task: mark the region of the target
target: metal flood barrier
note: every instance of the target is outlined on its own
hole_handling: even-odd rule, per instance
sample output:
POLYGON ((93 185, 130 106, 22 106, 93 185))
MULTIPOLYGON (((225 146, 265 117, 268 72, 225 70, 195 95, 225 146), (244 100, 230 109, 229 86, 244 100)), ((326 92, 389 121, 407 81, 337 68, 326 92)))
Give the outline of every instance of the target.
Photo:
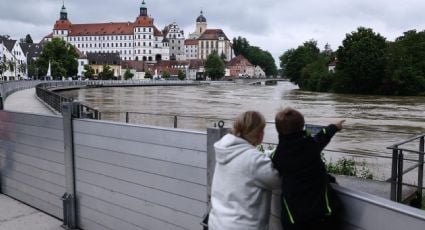
MULTIPOLYGON (((65 104, 62 117, 0 111, 0 182, 1 192, 63 220, 64 226, 70 229, 80 228, 86 230, 121 229, 147 230, 202 229, 201 221, 208 208, 210 187, 215 163, 214 151, 212 145, 228 131, 221 128, 209 128, 206 133, 175 129, 171 129, 92 120, 78 118, 79 112, 74 110, 75 104, 65 104)), ((422 229, 425 224, 425 212, 372 195, 335 186, 344 207, 343 218, 346 229, 372 230, 381 229, 422 229)), ((280 210, 279 191, 274 191, 273 196, 270 225, 269 229, 280 230, 280 210)))

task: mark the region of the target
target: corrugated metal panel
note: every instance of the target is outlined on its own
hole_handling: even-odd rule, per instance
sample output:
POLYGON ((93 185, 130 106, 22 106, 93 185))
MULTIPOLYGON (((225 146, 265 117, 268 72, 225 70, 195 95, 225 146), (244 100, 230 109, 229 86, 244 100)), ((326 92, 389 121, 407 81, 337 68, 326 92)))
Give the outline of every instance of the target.
POLYGON ((206 141, 206 132, 201 132, 187 131, 175 129, 168 129, 155 127, 128 125, 124 126, 120 123, 96 121, 90 120, 80 120, 74 124, 74 128, 75 132, 89 134, 94 134, 98 136, 110 137, 133 141, 153 144, 157 144, 163 146, 168 146, 186 149, 205 151, 206 141), (98 133, 99 122, 101 125, 103 133, 98 133))
POLYGON ((8 112, 0 111, 0 164, 2 192, 7 195, 15 198, 41 210, 62 219, 63 214, 61 197, 65 191, 64 163, 63 131, 62 118, 53 116, 44 116, 21 113, 8 112))
POLYGON ((86 228, 90 226, 96 229, 201 229, 200 223, 202 216, 205 212, 207 203, 206 180, 206 134, 188 131, 136 126, 106 122, 82 120, 75 120, 74 125, 74 137, 76 162, 77 197, 80 207, 80 217, 81 227, 86 228))

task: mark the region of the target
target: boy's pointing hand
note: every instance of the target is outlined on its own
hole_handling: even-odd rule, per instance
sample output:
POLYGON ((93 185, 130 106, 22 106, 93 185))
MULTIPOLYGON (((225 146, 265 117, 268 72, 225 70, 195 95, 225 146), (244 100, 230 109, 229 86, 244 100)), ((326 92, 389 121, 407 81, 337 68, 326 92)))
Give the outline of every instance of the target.
POLYGON ((335 123, 335 124, 338 130, 338 131, 342 130, 343 126, 343 124, 345 121, 346 120, 341 120, 335 123))

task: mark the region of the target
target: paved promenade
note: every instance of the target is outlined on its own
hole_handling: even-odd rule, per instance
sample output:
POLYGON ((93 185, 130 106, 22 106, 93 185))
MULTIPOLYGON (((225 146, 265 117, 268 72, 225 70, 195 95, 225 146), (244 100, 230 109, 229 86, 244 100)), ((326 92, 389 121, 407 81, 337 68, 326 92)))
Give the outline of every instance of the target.
MULTIPOLYGON (((63 230, 61 221, 53 217, 17 201, 0 193, 0 230, 25 230, 29 229, 34 230, 63 230)), ((30 89, 19 91, 9 96, 4 103, 5 110, 31 113, 47 115, 56 115, 35 97, 35 88, 30 89)))
POLYGON ((35 93, 35 88, 30 88, 32 89, 28 89, 16 92, 6 98, 4 105, 4 109, 9 111, 13 111, 31 113, 47 115, 53 115, 57 114, 55 113, 44 105, 41 101, 38 100, 35 93))

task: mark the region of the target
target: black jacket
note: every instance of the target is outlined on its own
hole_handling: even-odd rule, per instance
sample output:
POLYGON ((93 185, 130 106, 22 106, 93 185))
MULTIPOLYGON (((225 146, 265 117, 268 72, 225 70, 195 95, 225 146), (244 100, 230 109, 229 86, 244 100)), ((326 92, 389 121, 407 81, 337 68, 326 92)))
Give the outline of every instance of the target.
POLYGON ((318 133, 313 137, 305 131, 292 134, 279 136, 279 143, 272 160, 274 167, 278 170, 282 180, 282 222, 294 224, 295 223, 306 222, 331 215, 335 208, 335 195, 329 184, 329 180, 324 163, 322 160, 321 152, 338 130, 335 125, 329 125, 318 133))

